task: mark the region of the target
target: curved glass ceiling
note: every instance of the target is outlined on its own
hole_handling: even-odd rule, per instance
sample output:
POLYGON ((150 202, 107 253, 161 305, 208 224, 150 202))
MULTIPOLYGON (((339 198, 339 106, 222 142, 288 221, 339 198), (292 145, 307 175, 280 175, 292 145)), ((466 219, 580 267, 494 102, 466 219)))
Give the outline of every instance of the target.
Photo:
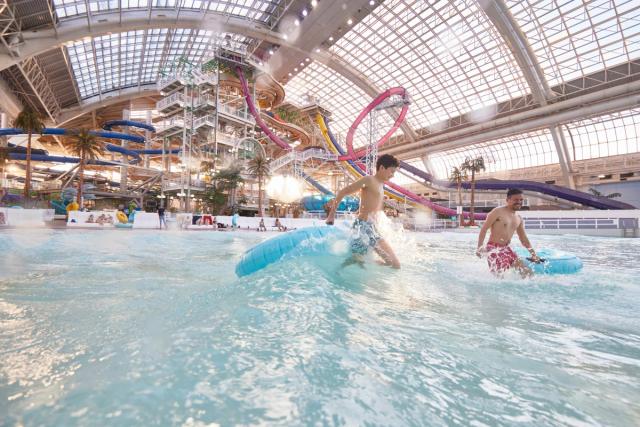
POLYGON ((482 156, 485 161, 486 172, 495 172, 558 163, 558 158, 552 136, 548 129, 541 130, 472 145, 444 152, 432 154, 429 158, 434 168, 434 174, 439 178, 447 178, 453 167, 460 167, 467 157, 476 158, 482 156))
POLYGON ((238 50, 248 44, 250 40, 246 37, 225 33, 216 33, 211 31, 184 29, 155 29, 117 33, 75 42, 67 46, 71 66, 76 79, 81 98, 86 99, 104 93, 124 88, 146 84, 154 84, 162 71, 180 59, 185 59, 190 62, 197 63, 218 44, 234 44, 238 50))
POLYGON ((198 10, 235 16, 266 23, 270 21, 277 8, 280 1, 256 0, 218 1, 214 0, 53 0, 54 8, 58 17, 62 19, 87 15, 88 10, 90 15, 121 10, 151 9, 198 10))
POLYGON ((413 102, 407 120, 413 128, 419 129, 468 112, 526 94, 529 88, 513 56, 495 28, 489 21, 475 0, 443 0, 432 2, 421 0, 389 0, 384 2, 333 45, 330 49, 366 75, 382 90, 392 86, 403 86, 408 89, 413 102))
MULTIPOLYGON (((291 80, 286 86, 286 97, 288 101, 298 104, 309 95, 317 99, 319 104, 331 111, 331 130, 340 141, 345 137, 349 128, 360 113, 373 99, 353 83, 326 66, 317 62, 312 62, 291 80)), ((392 127, 393 121, 387 113, 380 111, 377 115, 377 136, 380 137, 392 127)), ((354 147, 366 145, 368 141, 366 118, 358 128, 354 138, 354 147)))
POLYGON ((574 122, 564 127, 568 148, 574 160, 582 160, 640 152, 640 107, 607 115, 574 122))
POLYGON ((616 65, 640 59, 640 2, 636 0, 525 0, 507 0, 507 4, 517 22, 526 36, 541 66, 549 84, 553 86, 616 65))

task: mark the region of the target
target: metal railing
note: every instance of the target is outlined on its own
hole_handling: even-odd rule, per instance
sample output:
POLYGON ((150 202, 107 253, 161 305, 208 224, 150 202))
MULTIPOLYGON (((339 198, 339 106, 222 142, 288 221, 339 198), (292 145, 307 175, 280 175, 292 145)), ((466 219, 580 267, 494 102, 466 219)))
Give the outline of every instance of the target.
POLYGON ((184 94, 180 92, 176 92, 157 102, 156 107, 157 110, 162 110, 173 104, 177 104, 184 107, 185 101, 184 94))
POLYGON ((586 229, 623 229, 638 228, 638 218, 524 218, 525 229, 551 229, 555 230, 586 229))

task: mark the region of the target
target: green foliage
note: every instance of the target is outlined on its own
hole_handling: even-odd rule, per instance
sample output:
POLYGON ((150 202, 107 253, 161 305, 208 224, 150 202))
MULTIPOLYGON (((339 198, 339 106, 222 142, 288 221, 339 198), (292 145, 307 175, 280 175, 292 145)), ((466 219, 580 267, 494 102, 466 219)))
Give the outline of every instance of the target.
POLYGON ((453 167, 450 173, 449 177, 449 181, 458 185, 460 185, 460 184, 468 179, 467 170, 462 167, 458 168, 459 167, 453 167))
POLYGON ((211 187, 206 189, 205 193, 202 196, 202 200, 205 205, 209 207, 214 214, 218 214, 221 208, 225 206, 227 201, 227 196, 223 192, 218 189, 214 187, 211 187))
POLYGON ((231 168, 219 170, 214 176, 215 186, 218 189, 222 191, 231 191, 236 189, 240 183, 245 182, 241 175, 241 171, 240 168, 232 167, 231 168))
POLYGON ((622 197, 622 194, 617 192, 611 193, 607 195, 605 195, 601 192, 594 188, 589 188, 589 192, 590 192, 595 196, 600 197, 613 198, 617 198, 622 197))
POLYGON ((68 140, 66 145, 73 154, 85 161, 89 159, 95 159, 104 154, 104 144, 98 140, 96 136, 92 134, 86 129, 80 129, 82 130, 69 132, 75 135, 68 140))
POLYGON ((37 134, 41 133, 44 126, 42 119, 39 113, 31 108, 30 106, 26 106, 18 115, 14 122, 15 127, 23 129, 25 133, 33 133, 37 134))

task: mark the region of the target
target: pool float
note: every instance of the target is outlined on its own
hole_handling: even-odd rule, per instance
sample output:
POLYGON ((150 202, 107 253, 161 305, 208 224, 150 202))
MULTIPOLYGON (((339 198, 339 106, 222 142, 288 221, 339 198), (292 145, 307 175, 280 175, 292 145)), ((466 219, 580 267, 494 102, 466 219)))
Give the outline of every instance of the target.
POLYGON ((580 258, 572 254, 552 249, 543 248, 535 250, 538 256, 544 261, 540 263, 536 263, 529 260, 530 254, 525 248, 518 247, 514 249, 516 253, 526 266, 530 268, 535 274, 545 274, 549 275, 566 274, 571 274, 576 273, 582 269, 583 264, 580 258))
POLYGON ((254 273, 276 262, 286 256, 297 256, 334 253, 342 248, 346 252, 348 247, 346 243, 348 236, 348 232, 340 228, 331 226, 320 226, 316 227, 307 227, 285 233, 271 238, 259 244, 245 252, 235 269, 236 274, 241 277, 254 273), (339 245, 339 241, 344 241, 345 245, 339 245))
POLYGON ((132 228, 133 224, 131 223, 116 223, 113 225, 117 228, 132 228))
POLYGON ((128 223, 128 218, 126 214, 123 214, 125 213, 121 211, 117 211, 116 214, 116 216, 117 218, 120 223, 124 224, 128 223))

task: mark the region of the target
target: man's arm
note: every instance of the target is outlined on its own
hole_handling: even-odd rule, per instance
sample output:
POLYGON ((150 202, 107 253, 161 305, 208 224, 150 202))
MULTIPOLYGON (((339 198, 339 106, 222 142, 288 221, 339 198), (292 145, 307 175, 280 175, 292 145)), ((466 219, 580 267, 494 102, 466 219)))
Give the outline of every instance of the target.
POLYGON ((518 236, 521 243, 529 252, 534 262, 540 259, 539 258, 536 253, 531 244, 526 234, 524 227, 524 221, 520 218, 520 223, 516 230, 518 236))
POLYGON ((328 203, 330 207, 330 209, 327 215, 326 224, 333 224, 335 217, 336 210, 340 203, 343 198, 347 195, 352 194, 356 192, 366 186, 369 178, 368 176, 362 178, 351 184, 345 187, 339 191, 334 199, 328 203))
POLYGON ((499 215, 496 208, 491 211, 488 215, 481 229, 478 237, 478 241, 476 253, 477 256, 480 257, 482 252, 487 231, 490 229, 497 219, 498 219, 499 215))

